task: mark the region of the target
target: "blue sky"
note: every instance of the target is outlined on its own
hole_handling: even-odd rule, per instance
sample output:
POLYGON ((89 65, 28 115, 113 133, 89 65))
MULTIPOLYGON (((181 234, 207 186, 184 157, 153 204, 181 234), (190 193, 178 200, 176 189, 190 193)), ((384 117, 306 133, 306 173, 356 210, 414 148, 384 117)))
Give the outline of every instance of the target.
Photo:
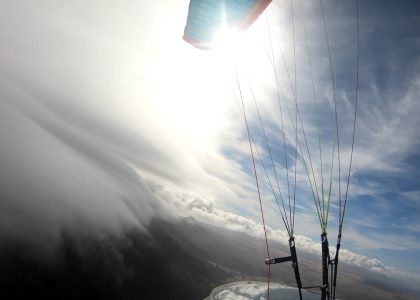
MULTIPOLYGON (((359 101, 355 151, 348 206, 344 228, 343 243, 347 249, 371 257, 375 257, 387 264, 417 274, 420 266, 415 258, 419 252, 420 242, 418 214, 419 210, 418 155, 419 102, 419 33, 415 24, 419 22, 419 6, 412 2, 398 3, 369 1, 360 3, 359 94, 359 101)), ((314 166, 318 173, 317 184, 320 188, 320 162, 317 156, 316 115, 311 93, 307 55, 305 50, 302 14, 305 18, 308 34, 308 40, 314 72, 316 94, 320 104, 321 144, 324 152, 323 159, 324 176, 327 183, 330 163, 333 127, 334 122, 331 89, 330 68, 319 3, 304 3, 302 11, 296 10, 295 40, 296 38, 298 97, 314 166)), ((352 125, 356 84, 356 2, 339 3, 335 8, 332 1, 326 1, 324 5, 332 54, 336 71, 336 96, 338 108, 342 171, 341 176, 343 198, 345 191, 351 143, 352 125)), ((257 58, 261 64, 270 64, 264 53, 264 45, 259 55, 241 56, 236 63, 239 69, 242 93, 247 107, 252 131, 266 166, 270 166, 269 157, 252 99, 252 93, 246 78, 251 76, 251 84, 260 106, 276 163, 284 197, 287 189, 283 155, 283 142, 279 114, 276 107, 276 92, 274 76, 260 75, 273 73, 270 67, 259 66, 265 73, 251 65, 257 58)), ((282 96, 294 115, 290 78, 294 76, 293 44, 291 36, 290 3, 274 2, 268 11, 277 31, 286 62, 285 68, 277 46, 275 54, 282 96)), ((317 241, 316 221, 307 179, 301 159, 298 163, 298 175, 296 231, 317 241)), ((275 228, 282 228, 281 220, 264 173, 260 167, 259 176, 268 217, 268 224, 275 228)), ((333 196, 329 230, 331 241, 335 242, 337 227, 338 186, 337 165, 335 165, 333 183, 333 196)), ((230 159, 236 161, 245 173, 252 176, 252 165, 248 156, 238 155, 231 146, 222 144, 223 153, 230 159)), ((284 112, 289 165, 289 177, 293 178, 294 135, 287 114, 284 112)), ((246 209, 238 209, 238 204, 226 204, 237 213, 257 221, 257 205, 248 205, 246 209)), ((246 144, 247 137, 244 128, 237 141, 246 144)), ((267 49, 270 45, 259 32, 259 37, 267 49)), ((301 132, 299 140, 305 145, 301 132)), ((258 51, 255 46, 251 46, 253 52, 258 51)), ((271 180, 275 186, 273 174, 271 180)))
MULTIPOLYGON (((0 83, 1 87, 0 152, 2 159, 2 184, 9 187, 11 196, 17 182, 24 182, 31 195, 55 195, 48 200, 40 200, 39 206, 46 209, 34 212, 26 201, 3 202, 2 228, 11 228, 15 231, 36 230, 34 224, 76 223, 83 216, 87 223, 114 229, 124 223, 144 224, 153 215, 168 211, 174 214, 189 215, 257 235, 261 235, 260 216, 244 124, 233 94, 237 95, 232 56, 221 51, 200 51, 181 41, 187 13, 188 1, 156 1, 107 3, 101 1, 61 3, 46 1, 41 5, 23 1, 0 3, 0 83), (139 175, 157 195, 140 200, 146 187, 133 184, 139 175), (28 229, 16 223, 15 211, 23 211, 28 229), (76 197, 69 197, 69 192, 77 190, 76 197), (80 173, 85 180, 80 184, 80 173)), ((376 258, 385 266, 419 275, 420 264, 415 258, 420 249, 420 187, 419 183, 420 71, 420 7, 413 1, 360 1, 360 36, 359 103, 355 155, 342 246, 360 256, 347 255, 350 263, 373 263, 376 258)), ((257 140, 263 143, 247 80, 249 76, 270 137, 274 138, 276 161, 281 164, 282 143, 274 77, 266 52, 266 23, 263 15, 247 32, 244 42, 248 47, 235 52, 247 110, 257 140)), ((327 25, 331 38, 336 27, 336 70, 343 169, 348 168, 356 69, 355 2, 337 3, 335 24, 333 2, 325 1, 327 25)), ((332 106, 329 64, 318 2, 301 1, 308 30, 318 97, 324 109, 322 115, 322 144, 331 145, 332 106)), ((300 12, 296 16, 298 99, 311 149, 316 149, 316 128, 300 12)), ((319 229, 302 163, 298 167, 298 191, 296 221, 296 232, 304 249, 319 247, 319 229)), ((294 73, 290 25, 290 3, 274 1, 269 8, 290 74, 294 73)), ((263 196, 267 219, 273 233, 270 238, 284 239, 284 228, 266 185, 263 196)), ((279 77, 287 99, 291 99, 290 85, 277 47, 276 54, 279 77)), ((293 130, 286 118, 285 129, 289 151, 294 149, 293 130)), ((331 243, 335 240, 336 206, 332 210, 330 229, 331 243)), ((280 183, 285 188, 284 169, 280 183)))
POLYGON ((418 80, 419 60, 419 34, 414 24, 419 21, 419 7, 413 2, 400 3, 396 6, 389 3, 369 3, 361 3, 362 33, 361 48, 361 118, 373 118, 362 125, 373 127, 370 134, 365 135, 365 131, 362 126, 358 139, 358 144, 378 143, 376 147, 378 160, 378 170, 370 170, 366 168, 356 173, 352 181, 355 186, 365 187, 372 192, 353 198, 347 221, 359 232, 379 243, 373 251, 382 256, 384 261, 390 262, 395 261, 403 264, 406 269, 416 272, 420 266, 412 259, 419 252, 419 203, 417 198, 420 188, 418 178, 418 157, 419 149, 417 128, 419 128, 418 80), (357 219, 366 221, 366 225, 358 224, 357 219), (386 166, 384 170, 380 170, 381 166, 386 166), (408 261, 403 262, 402 256, 408 261))

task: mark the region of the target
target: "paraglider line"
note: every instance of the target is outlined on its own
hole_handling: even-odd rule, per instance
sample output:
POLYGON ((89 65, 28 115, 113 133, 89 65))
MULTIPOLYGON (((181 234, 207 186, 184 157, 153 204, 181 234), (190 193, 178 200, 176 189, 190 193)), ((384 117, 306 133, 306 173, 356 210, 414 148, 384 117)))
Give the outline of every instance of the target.
MULTIPOLYGON (((260 190, 258 178, 253 150, 251 140, 250 130, 246 115, 245 107, 242 94, 242 90, 240 85, 239 78, 237 70, 236 71, 236 75, 237 83, 241 101, 247 132, 249 145, 252 159, 254 173, 257 189, 260 207, 261 214, 263 225, 265 239, 267 256, 269 260, 270 259, 270 255, 266 228, 263 208, 260 190)), ((267 289, 267 298, 269 299, 271 268, 269 264, 268 266, 267 289)))
MULTIPOLYGON (((286 211, 283 198, 281 192, 279 181, 277 173, 272 155, 271 148, 269 144, 267 136, 260 112, 257 104, 254 92, 252 88, 252 86, 248 77, 248 82, 251 92, 256 109, 258 116, 260 124, 267 147, 272 167, 275 177, 280 197, 284 213, 288 226, 285 226, 290 228, 288 231, 290 238, 293 234, 293 228, 291 222, 289 224, 289 220, 288 220, 286 211)), ((264 165, 265 164, 262 164, 264 168, 265 172, 266 171, 264 165)), ((274 197, 275 195, 274 191, 273 190, 274 197)), ((276 196, 276 200, 277 202, 277 200, 276 196)), ((251 136, 252 138, 252 133, 251 136)), ((267 176, 268 178, 268 173, 267 176)))

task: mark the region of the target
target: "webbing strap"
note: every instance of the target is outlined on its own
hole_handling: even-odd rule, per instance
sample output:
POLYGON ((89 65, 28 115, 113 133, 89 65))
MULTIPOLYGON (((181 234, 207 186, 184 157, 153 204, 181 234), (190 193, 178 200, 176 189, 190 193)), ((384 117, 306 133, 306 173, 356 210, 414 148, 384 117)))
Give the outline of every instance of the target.
POLYGON ((294 270, 294 273, 299 293, 300 300, 302 300, 302 291, 301 293, 302 286, 299 269, 298 263, 297 254, 295 246, 294 237, 291 237, 289 240, 290 256, 281 257, 277 258, 269 258, 265 260, 265 264, 269 265, 291 261, 292 262, 292 266, 294 270))
POLYGON ((327 236, 327 233, 323 232, 321 236, 322 246, 322 270, 323 282, 321 288, 321 300, 329 300, 330 298, 329 284, 328 275, 328 268, 330 261, 329 248, 329 244, 327 236))

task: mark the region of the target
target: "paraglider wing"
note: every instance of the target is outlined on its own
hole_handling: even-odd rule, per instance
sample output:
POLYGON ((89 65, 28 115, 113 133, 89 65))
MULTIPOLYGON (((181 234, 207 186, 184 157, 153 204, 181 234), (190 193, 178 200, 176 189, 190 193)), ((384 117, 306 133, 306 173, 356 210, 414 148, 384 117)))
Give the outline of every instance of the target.
POLYGON ((202 49, 210 49, 218 32, 224 26, 239 30, 246 30, 259 16, 266 8, 270 4, 272 0, 191 0, 189 6, 188 17, 184 32, 184 40, 196 47, 202 49))

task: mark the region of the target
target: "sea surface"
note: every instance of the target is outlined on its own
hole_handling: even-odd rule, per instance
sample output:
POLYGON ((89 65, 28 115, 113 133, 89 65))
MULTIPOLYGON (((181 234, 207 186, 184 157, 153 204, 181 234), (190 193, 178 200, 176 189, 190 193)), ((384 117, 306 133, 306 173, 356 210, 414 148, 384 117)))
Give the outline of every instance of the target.
MULTIPOLYGON (((257 281, 239 281, 220 286, 215 288, 208 297, 203 300, 267 300, 267 282, 257 281)), ((298 300, 299 296, 298 289, 277 283, 270 283, 270 300, 298 300)), ((309 292, 305 290, 302 290, 303 300, 320 300, 320 295, 309 292)))

